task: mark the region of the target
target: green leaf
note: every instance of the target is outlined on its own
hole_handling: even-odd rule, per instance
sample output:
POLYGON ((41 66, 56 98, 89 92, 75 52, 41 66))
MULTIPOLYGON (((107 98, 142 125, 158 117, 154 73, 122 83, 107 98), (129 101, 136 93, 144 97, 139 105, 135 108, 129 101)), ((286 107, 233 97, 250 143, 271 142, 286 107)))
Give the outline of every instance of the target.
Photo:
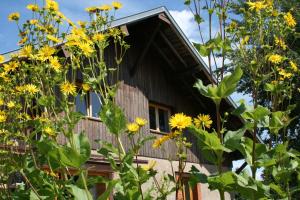
POLYGON ((89 140, 87 136, 82 132, 79 134, 73 134, 73 138, 74 144, 76 151, 80 154, 81 158, 81 163, 84 163, 89 160, 91 153, 91 148, 89 140))
POLYGON ((227 98, 229 96, 236 90, 237 84, 241 77, 243 73, 240 67, 237 67, 233 72, 232 74, 227 76, 222 80, 218 86, 216 85, 212 85, 204 86, 202 81, 198 80, 194 86, 195 87, 197 88, 202 95, 211 99, 215 102, 216 105, 220 105, 220 103, 223 98, 227 98))
POLYGON ((88 192, 85 190, 80 188, 75 185, 68 185, 65 187, 67 187, 70 193, 74 196, 74 200, 88 200, 92 199, 92 197, 89 191, 88 192))
POLYGON ((195 14, 194 17, 195 21, 199 24, 200 24, 205 21, 203 19, 199 14, 195 14))
POLYGON ((208 179, 207 175, 202 173, 194 166, 192 166, 190 171, 191 175, 190 179, 189 180, 189 184, 192 188, 198 183, 207 183, 207 179, 208 179))
POLYGON ((207 46, 197 43, 193 43, 195 47, 198 51, 201 56, 205 57, 209 55, 209 50, 205 47, 207 46))
POLYGON ((225 98, 231 95, 236 89, 237 84, 242 76, 243 74, 243 72, 240 67, 237 67, 233 72, 231 75, 224 77, 224 78, 221 82, 218 87, 218 94, 221 98, 225 98))
POLYGON ((123 131, 126 129, 126 118, 123 112, 120 107, 111 102, 108 102, 103 108, 100 113, 101 120, 102 120, 112 134, 117 135, 118 135, 123 131))
POLYGON ((278 135, 279 131, 284 127, 285 127, 285 124, 282 120, 285 116, 284 112, 280 111, 276 111, 278 112, 273 112, 271 115, 271 117, 269 125, 270 132, 273 134, 278 135))
POLYGON ((221 144, 220 140, 216 134, 217 133, 208 133, 207 131, 200 129, 195 128, 197 127, 191 126, 189 129, 195 136, 197 139, 197 141, 202 152, 204 157, 209 161, 215 164, 216 164, 218 160, 222 154, 222 152, 231 152, 231 150, 225 147, 221 144))
POLYGON ((224 143, 225 147, 226 147, 232 150, 232 151, 236 150, 236 147, 240 144, 241 140, 241 139, 243 136, 246 130, 245 126, 244 128, 242 128, 236 131, 228 131, 225 135, 224 139, 224 143))
POLYGON ((236 115, 234 116, 239 116, 247 110, 245 103, 245 102, 243 99, 240 103, 240 104, 236 109, 231 112, 231 114, 236 115))

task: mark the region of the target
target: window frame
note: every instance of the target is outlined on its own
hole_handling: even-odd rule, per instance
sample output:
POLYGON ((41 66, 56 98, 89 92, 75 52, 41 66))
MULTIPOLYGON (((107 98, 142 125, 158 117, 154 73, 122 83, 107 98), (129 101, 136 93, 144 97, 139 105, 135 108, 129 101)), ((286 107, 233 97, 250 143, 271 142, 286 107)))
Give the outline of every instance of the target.
POLYGON ((171 116, 171 108, 166 106, 151 102, 151 104, 150 102, 148 106, 149 118, 149 126, 150 132, 166 134, 168 134, 168 132, 161 131, 159 127, 159 109, 166 111, 167 111, 168 115, 168 120, 167 124, 169 131, 170 129, 169 120, 171 116), (150 107, 153 107, 155 110, 155 123, 156 129, 151 129, 150 124, 150 107))
MULTIPOLYGON (((202 196, 201 187, 200 183, 197 183, 193 188, 189 186, 189 195, 190 195, 189 199, 192 200, 202 200, 202 196)), ((184 184, 183 186, 184 186, 183 190, 181 191, 184 193, 180 194, 185 198, 183 199, 187 199, 186 196, 187 194, 185 192, 185 184, 186 182, 188 186, 188 182, 191 176, 191 174, 189 173, 183 173, 182 176, 184 184)), ((176 177, 178 180, 179 173, 180 172, 176 172, 176 177)))
MULTIPOLYGON (((94 92, 96 95, 97 93, 91 90, 89 91, 87 91, 85 95, 82 97, 86 98, 86 113, 87 113, 84 117, 88 119, 96 120, 97 121, 101 121, 100 116, 96 117, 92 116, 93 110, 92 104, 91 102, 92 96, 91 96, 92 94, 90 93, 94 92)), ((76 100, 77 96, 75 98, 75 111, 78 112, 80 111, 77 111, 77 107, 76 100)), ((77 95, 81 95, 80 96, 80 98, 79 96, 80 100, 82 95, 80 91, 77 95)), ((100 102, 101 107, 103 106, 102 102, 100 102)))

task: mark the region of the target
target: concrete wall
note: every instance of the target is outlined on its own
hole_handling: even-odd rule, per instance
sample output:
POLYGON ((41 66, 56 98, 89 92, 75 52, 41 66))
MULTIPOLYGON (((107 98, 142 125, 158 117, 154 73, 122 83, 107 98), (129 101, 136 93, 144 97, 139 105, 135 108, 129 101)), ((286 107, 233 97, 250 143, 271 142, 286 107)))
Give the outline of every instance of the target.
MULTIPOLYGON (((159 172, 156 176, 156 178, 160 184, 164 173, 168 174, 172 174, 172 165, 174 170, 178 169, 178 161, 173 161, 171 162, 167 160, 163 159, 152 158, 144 157, 139 157, 139 159, 144 160, 155 160, 157 165, 153 168, 159 172)), ((202 200, 218 200, 220 199, 219 194, 217 190, 213 191, 212 191, 208 188, 208 184, 200 184, 202 200)), ((195 166, 198 170, 207 175, 214 173, 217 169, 214 166, 206 164, 200 165, 201 164, 191 163, 187 163, 185 168, 185 172, 189 172, 192 166, 195 166)), ((168 200, 176 200, 175 195, 175 193, 174 193, 168 197, 168 200)), ((231 199, 231 197, 229 193, 225 193, 225 199, 227 200, 231 199)), ((153 184, 153 182, 143 186, 144 188, 145 189, 153 184)), ((224 171, 230 169, 224 169, 224 171)))

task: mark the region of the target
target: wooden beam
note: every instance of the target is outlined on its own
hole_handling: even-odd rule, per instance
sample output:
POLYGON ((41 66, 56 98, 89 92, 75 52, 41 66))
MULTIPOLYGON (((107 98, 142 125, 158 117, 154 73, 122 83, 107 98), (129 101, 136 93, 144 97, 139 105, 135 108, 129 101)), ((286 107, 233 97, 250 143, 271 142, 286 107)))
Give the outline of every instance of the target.
POLYGON ((194 66, 187 68, 189 69, 179 70, 174 73, 173 72, 173 76, 179 77, 183 77, 183 76, 191 74, 197 71, 199 71, 199 72, 203 70, 200 65, 196 65, 194 66))
POLYGON ((131 66, 130 72, 129 70, 131 76, 133 76, 138 66, 140 65, 148 51, 151 45, 154 41, 155 38, 158 33, 161 26, 161 22, 160 24, 159 22, 155 29, 152 33, 152 34, 148 40, 146 45, 145 46, 145 47, 142 52, 141 52, 137 58, 137 59, 134 65, 133 66, 132 68, 131 66))
POLYGON ((164 13, 162 13, 158 15, 158 18, 163 21, 170 25, 171 25, 171 23, 167 17, 164 13))
MULTIPOLYGON (((191 87, 183 80, 181 79, 183 83, 185 86, 185 87, 192 95, 202 107, 205 111, 210 112, 208 109, 208 106, 203 103, 199 96, 198 96, 193 92, 191 87)), ((199 94, 200 96, 200 93, 199 94)))
POLYGON ((172 62, 170 60, 165 54, 158 46, 154 41, 153 45, 158 53, 160 54, 167 63, 169 66, 170 67, 174 70, 174 68, 172 62))
POLYGON ((169 40, 161 30, 159 33, 160 35, 167 44, 172 51, 184 66, 187 67, 187 65, 183 58, 182 58, 171 42, 169 40))
POLYGON ((122 25, 120 28, 120 30, 126 35, 124 36, 129 36, 129 32, 127 26, 126 25, 122 25))

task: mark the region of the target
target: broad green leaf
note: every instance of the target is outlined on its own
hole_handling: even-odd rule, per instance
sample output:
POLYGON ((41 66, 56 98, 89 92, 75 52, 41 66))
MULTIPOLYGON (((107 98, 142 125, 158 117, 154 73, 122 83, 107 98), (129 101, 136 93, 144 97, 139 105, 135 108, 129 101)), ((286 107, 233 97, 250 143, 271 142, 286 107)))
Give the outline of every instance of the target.
POLYGON ((215 102, 216 105, 220 105, 221 99, 226 98, 232 94, 236 89, 237 84, 241 77, 243 73, 240 67, 237 67, 233 72, 232 74, 227 76, 222 80, 218 86, 209 84, 211 85, 204 86, 202 81, 198 80, 194 86, 195 87, 197 88, 202 95, 211 99, 215 102))
POLYGON ((75 150, 74 149, 67 146, 62 147, 58 148, 58 150, 60 158, 60 162, 65 166, 79 168, 83 163, 80 154, 75 150))
POLYGON ((245 126, 244 128, 242 128, 236 131, 228 131, 225 135, 224 139, 224 143, 225 147, 226 147, 232 150, 232 151, 236 150, 236 147, 240 144, 241 140, 241 139, 243 136, 246 130, 245 126))
POLYGON ((217 133, 209 133, 206 131, 201 129, 197 129, 197 128, 192 126, 189 129, 195 136, 197 139, 197 141, 202 152, 202 154, 208 161, 213 163, 216 164, 223 152, 231 152, 231 150, 225 147, 221 144, 220 140, 216 134, 217 133))
POLYGON ((234 116, 239 116, 247 110, 244 99, 243 101, 240 102, 240 104, 236 109, 231 112, 231 114, 236 115, 234 116))
POLYGON ((206 174, 202 173, 194 166, 193 165, 190 171, 191 175, 191 176, 189 180, 189 184, 192 188, 198 183, 207 183, 207 178, 208 178, 206 174))
POLYGON ((205 47, 207 46, 197 43, 193 43, 195 47, 198 51, 201 56, 205 57, 209 55, 209 50, 205 47))
POLYGON ((110 102, 105 105, 104 106, 100 113, 101 120, 102 120, 112 134, 117 135, 118 135, 123 131, 126 129, 126 118, 123 112, 120 107, 111 102, 110 102))
POLYGON ((92 199, 92 197, 90 193, 90 192, 80 188, 75 185, 69 185, 65 186, 67 187, 70 193, 74 196, 74 200, 88 200, 92 199))
POLYGON ((82 132, 79 134, 73 134, 73 138, 74 144, 76 151, 80 154, 81 158, 81 163, 84 163, 89 160, 91 153, 91 148, 89 140, 87 136, 82 132))

